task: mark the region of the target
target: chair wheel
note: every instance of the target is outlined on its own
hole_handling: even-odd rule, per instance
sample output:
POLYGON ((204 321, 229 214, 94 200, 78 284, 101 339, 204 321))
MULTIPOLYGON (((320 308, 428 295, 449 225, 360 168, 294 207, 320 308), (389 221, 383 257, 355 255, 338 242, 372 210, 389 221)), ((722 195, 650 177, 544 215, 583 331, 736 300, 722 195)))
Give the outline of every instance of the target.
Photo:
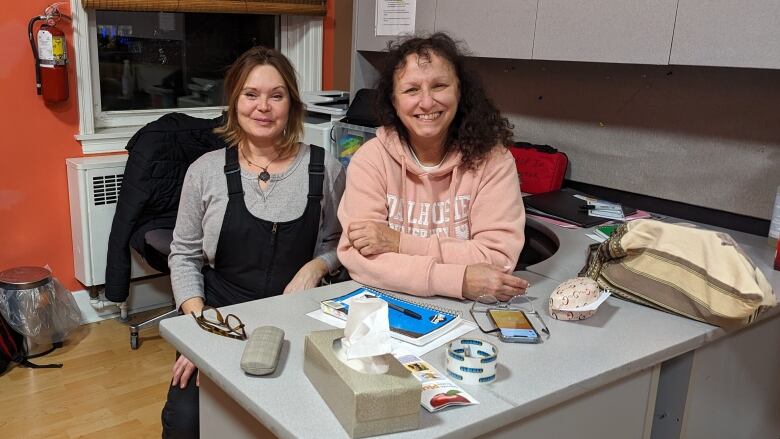
POLYGON ((136 333, 131 333, 130 340, 131 349, 134 350, 138 349, 139 345, 139 335, 136 333))

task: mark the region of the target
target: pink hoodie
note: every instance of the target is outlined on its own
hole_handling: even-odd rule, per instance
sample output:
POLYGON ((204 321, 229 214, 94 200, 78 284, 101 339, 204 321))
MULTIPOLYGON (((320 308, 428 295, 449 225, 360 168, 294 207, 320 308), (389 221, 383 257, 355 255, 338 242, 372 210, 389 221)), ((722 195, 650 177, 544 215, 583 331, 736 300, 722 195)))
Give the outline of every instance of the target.
POLYGON ((337 214, 344 230, 338 246, 338 257, 356 281, 371 286, 423 296, 438 295, 462 298, 462 282, 467 265, 485 262, 514 269, 524 242, 525 215, 517 172, 512 155, 505 148, 495 147, 477 169, 467 172, 460 164, 460 153, 449 153, 439 168, 432 172, 426 172, 418 166, 393 130, 379 128, 376 138, 363 145, 353 157, 348 167, 346 188, 337 214), (401 231, 399 253, 387 253, 366 257, 350 245, 347 232, 351 223, 366 220, 379 222, 401 231))

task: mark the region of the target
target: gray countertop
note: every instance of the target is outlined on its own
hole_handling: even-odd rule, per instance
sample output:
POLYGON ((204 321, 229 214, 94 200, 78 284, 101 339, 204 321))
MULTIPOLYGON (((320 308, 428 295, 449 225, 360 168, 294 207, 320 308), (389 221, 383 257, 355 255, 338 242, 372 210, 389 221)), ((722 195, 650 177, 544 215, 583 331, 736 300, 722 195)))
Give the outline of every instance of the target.
MULTIPOLYGON (((726 334, 722 329, 610 297, 592 318, 576 322, 558 321, 550 318, 546 310, 550 293, 561 281, 575 276, 584 264, 587 246, 594 242, 584 235, 587 229, 565 229, 550 225, 545 227, 560 243, 560 249, 549 259, 516 274, 532 282, 529 294, 551 330, 551 337, 538 345, 498 343, 500 351, 496 382, 483 386, 464 386, 481 404, 430 413, 421 408, 421 426, 418 430, 382 436, 387 438, 436 437, 474 437, 541 411, 701 346, 726 334)), ((272 325, 284 328, 286 341, 276 373, 265 378, 245 375, 238 365, 245 342, 219 337, 199 329, 191 315, 164 320, 160 325, 161 335, 197 365, 216 384, 279 437, 349 437, 303 373, 303 340, 309 332, 333 328, 304 314, 319 308, 319 301, 353 290, 359 284, 347 282, 298 293, 225 307, 223 313, 236 313, 246 325, 248 334, 257 326, 272 325)), ((773 252, 763 237, 728 231, 739 242, 770 281, 776 294, 780 289, 780 272, 772 270, 773 252)), ((445 347, 440 347, 423 357, 442 372, 445 368, 445 347)), ((467 318, 470 303, 431 297, 430 302, 461 310, 467 318)), ((497 343, 497 338, 476 331, 469 335, 497 343)), ((765 313, 763 318, 777 318, 780 306, 765 313)))

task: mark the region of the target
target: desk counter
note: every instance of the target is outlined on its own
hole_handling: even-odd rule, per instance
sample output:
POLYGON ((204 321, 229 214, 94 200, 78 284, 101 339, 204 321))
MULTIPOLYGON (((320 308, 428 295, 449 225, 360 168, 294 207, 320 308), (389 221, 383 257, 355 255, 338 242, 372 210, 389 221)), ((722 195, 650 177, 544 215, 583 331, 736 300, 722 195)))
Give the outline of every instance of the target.
MULTIPOLYGON (((775 420, 780 409, 780 373, 780 306, 768 311, 758 323, 735 333, 610 297, 593 318, 577 322, 556 321, 546 311, 550 291, 561 281, 575 276, 584 264, 587 246, 592 243, 581 228, 572 230, 536 224, 561 244, 554 256, 517 274, 533 283, 528 293, 550 327, 551 337, 538 345, 499 343, 498 381, 486 386, 462 386, 481 402, 475 406, 452 408, 434 414, 421 409, 421 426, 418 430, 382 436, 389 438, 471 437, 488 434, 495 437, 516 437, 521 434, 561 437, 576 434, 580 437, 652 437, 695 437, 709 429, 718 433, 718 424, 690 417, 710 404, 713 396, 697 377, 702 366, 695 354, 719 339, 734 339, 742 351, 733 355, 753 356, 764 365, 755 366, 749 358, 722 366, 726 369, 706 371, 708 378, 733 372, 734 367, 745 368, 737 373, 749 383, 732 382, 723 391, 742 393, 755 404, 742 402, 737 414, 747 413, 746 423, 758 417, 757 433, 780 434, 780 421, 762 418, 762 411, 775 420), (749 381, 754 366, 767 376, 753 387, 749 381)), ((349 282, 227 307, 223 312, 236 314, 245 322, 248 332, 261 325, 280 326, 287 334, 277 372, 267 377, 252 377, 243 373, 238 365, 245 342, 215 336, 199 329, 190 315, 161 321, 160 328, 163 337, 201 368, 201 428, 203 437, 249 437, 267 435, 262 425, 278 437, 327 438, 347 437, 346 433, 303 373, 303 341, 308 332, 333 328, 304 314, 319 307, 319 301, 353 290, 359 284, 349 282)), ((771 269, 773 253, 762 237, 729 231, 769 279, 776 293, 780 290, 780 273, 771 269)), ((461 310, 468 319, 470 303, 430 297, 430 302, 461 310)), ((444 346, 423 356, 437 369, 445 371, 444 346)), ((723 363, 722 357, 730 359, 734 346, 718 344, 708 360, 723 363)), ((496 342, 496 338, 474 331, 473 336, 496 342)), ((728 415, 721 422, 728 428, 728 415)), ((738 437, 718 434, 714 437, 738 437)))

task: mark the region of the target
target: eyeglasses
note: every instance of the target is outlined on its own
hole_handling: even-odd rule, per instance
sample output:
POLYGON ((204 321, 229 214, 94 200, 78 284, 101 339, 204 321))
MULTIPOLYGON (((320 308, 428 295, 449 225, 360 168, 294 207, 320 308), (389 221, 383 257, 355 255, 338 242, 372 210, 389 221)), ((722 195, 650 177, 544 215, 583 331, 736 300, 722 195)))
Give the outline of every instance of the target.
POLYGON ((550 336, 550 331, 540 314, 536 311, 530 299, 524 295, 513 296, 508 302, 500 302, 495 296, 489 295, 483 295, 478 297, 472 304, 470 311, 471 316, 479 328, 484 333, 494 333, 500 330, 488 315, 488 312, 492 309, 510 309, 522 311, 527 315, 535 317, 541 325, 541 331, 550 336))
POLYGON ((240 340, 247 340, 245 326, 237 316, 233 314, 228 314, 224 319, 220 312, 215 308, 206 305, 197 316, 195 312, 190 312, 200 328, 207 331, 215 334, 240 340))

